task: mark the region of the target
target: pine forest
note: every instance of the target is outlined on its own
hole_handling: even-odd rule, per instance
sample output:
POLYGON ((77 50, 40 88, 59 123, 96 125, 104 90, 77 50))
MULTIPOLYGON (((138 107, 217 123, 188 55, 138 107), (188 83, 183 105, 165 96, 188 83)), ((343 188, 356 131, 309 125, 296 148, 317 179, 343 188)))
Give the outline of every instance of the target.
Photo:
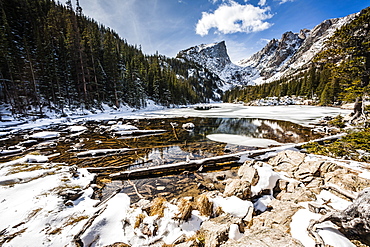
POLYGON ((152 100, 156 104, 165 106, 203 102, 211 100, 219 100, 220 95, 216 93, 219 79, 204 69, 193 63, 170 58, 158 54, 150 55, 144 55, 139 46, 129 44, 114 31, 83 15, 83 10, 77 1, 74 8, 70 0, 66 4, 49 0, 0 0, 1 17, 0 22, 0 102, 11 105, 11 113, 23 116, 36 115, 43 116, 43 109, 50 109, 64 116, 64 109, 72 110, 76 108, 91 109, 100 109, 104 104, 118 108, 123 105, 135 108, 145 107, 148 100, 152 100))

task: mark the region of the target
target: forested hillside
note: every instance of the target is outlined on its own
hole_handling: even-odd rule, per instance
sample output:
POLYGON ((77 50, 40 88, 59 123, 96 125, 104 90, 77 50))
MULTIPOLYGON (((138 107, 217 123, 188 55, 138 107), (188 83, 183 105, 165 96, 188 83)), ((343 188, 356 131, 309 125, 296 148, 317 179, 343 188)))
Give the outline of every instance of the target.
POLYGON ((274 82, 255 86, 241 87, 235 88, 225 93, 223 100, 228 102, 239 101, 247 102, 252 100, 275 96, 280 97, 289 95, 304 96, 310 99, 314 97, 318 99, 321 105, 331 105, 335 103, 348 102, 352 102, 357 98, 369 96, 370 52, 370 8, 366 8, 351 22, 338 29, 332 37, 327 41, 325 50, 318 54, 310 65, 294 75, 274 82))
POLYGON ((195 64, 176 59, 171 59, 157 54, 153 55, 144 55, 140 48, 129 44, 114 31, 83 15, 83 10, 77 0, 74 9, 71 0, 67 1, 65 5, 51 0, 0 0, 0 101, 11 106, 12 114, 42 114, 45 107, 63 115, 65 108, 72 110, 76 108, 95 109, 101 108, 103 103, 116 107, 123 105, 139 108, 144 107, 148 99, 152 100, 156 103, 162 105, 195 103, 218 99, 217 83, 221 83, 218 77, 195 64))

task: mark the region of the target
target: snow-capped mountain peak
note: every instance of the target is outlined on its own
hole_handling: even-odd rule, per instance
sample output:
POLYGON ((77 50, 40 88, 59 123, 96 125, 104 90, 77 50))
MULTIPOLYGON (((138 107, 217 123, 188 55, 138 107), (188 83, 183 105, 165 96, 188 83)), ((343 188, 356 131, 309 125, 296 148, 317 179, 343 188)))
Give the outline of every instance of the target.
POLYGON ((249 75, 251 74, 250 68, 243 67, 236 65, 232 63, 228 54, 226 46, 225 41, 221 41, 221 42, 209 44, 203 44, 196 46, 183 50, 178 53, 177 57, 180 58, 195 62, 201 65, 217 75, 226 83, 223 89, 224 91, 234 85, 246 85, 251 83, 251 79, 249 75))
POLYGON ((280 39, 273 39, 261 50, 254 54, 250 57, 242 60, 235 64, 231 62, 227 50, 225 41, 209 44, 198 45, 179 52, 177 57, 198 63, 212 72, 225 82, 222 89, 225 90, 236 85, 251 85, 274 81, 279 79, 284 76, 288 76, 293 74, 300 70, 305 69, 315 56, 325 48, 325 43, 330 37, 334 35, 335 31, 355 18, 357 14, 353 14, 345 17, 326 20, 316 26, 311 30, 307 29, 303 29, 296 33, 290 31, 283 34, 280 39))

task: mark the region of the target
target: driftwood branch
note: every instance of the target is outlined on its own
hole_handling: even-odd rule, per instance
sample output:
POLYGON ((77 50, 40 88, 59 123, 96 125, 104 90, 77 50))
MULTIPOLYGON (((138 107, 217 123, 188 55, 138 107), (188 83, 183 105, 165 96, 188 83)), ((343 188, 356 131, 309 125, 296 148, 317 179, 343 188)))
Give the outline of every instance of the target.
POLYGON ((311 221, 307 229, 310 235, 316 242, 316 246, 320 247, 325 245, 321 237, 316 231, 316 225, 326 221, 330 221, 339 227, 340 227, 342 233, 347 234, 354 236, 366 245, 370 245, 369 235, 370 237, 370 211, 368 206, 370 203, 370 188, 366 188, 360 192, 354 201, 347 208, 342 211, 335 210, 323 216, 318 220, 311 221))
POLYGON ((145 197, 140 194, 136 186, 132 181, 128 180, 128 183, 133 186, 134 189, 136 193, 140 199, 145 199, 145 197))
POLYGON ((126 165, 117 166, 101 167, 91 167, 87 168, 87 171, 91 173, 100 173, 110 171, 118 171, 126 168, 132 165, 130 164, 124 164, 126 165))
POLYGON ((315 242, 315 247, 324 247, 325 245, 324 241, 320 235, 316 232, 316 224, 322 223, 318 221, 320 221, 321 220, 311 220, 308 227, 307 228, 308 234, 315 242))
POLYGON ((104 204, 112 198, 122 190, 120 189, 115 190, 111 195, 110 195, 105 199, 104 200, 99 202, 94 205, 94 207, 98 207, 104 204))
POLYGON ((133 136, 148 135, 161 134, 167 132, 166 130, 159 129, 157 130, 133 130, 121 131, 115 132, 115 135, 126 136, 133 136))

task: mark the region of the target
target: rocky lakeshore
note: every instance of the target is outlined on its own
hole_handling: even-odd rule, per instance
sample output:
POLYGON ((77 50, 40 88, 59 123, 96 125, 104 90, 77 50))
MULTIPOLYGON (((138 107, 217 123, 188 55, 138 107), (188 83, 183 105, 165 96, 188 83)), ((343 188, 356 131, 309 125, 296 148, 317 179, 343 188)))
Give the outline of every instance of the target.
MULTIPOLYGON (((175 199, 170 202, 161 202, 161 207, 168 208, 177 206, 178 210, 174 218, 178 221, 180 228, 187 222, 193 221, 195 217, 204 217, 199 229, 193 236, 181 235, 172 242, 163 242, 165 236, 158 235, 159 239, 150 244, 154 246, 278 246, 315 246, 314 239, 310 237, 307 229, 311 220, 318 220, 324 215, 334 212, 341 212, 347 208, 362 190, 370 186, 369 164, 333 159, 321 156, 309 155, 296 151, 287 150, 279 153, 274 157, 265 162, 252 160, 248 160, 238 170, 238 177, 229 179, 225 176, 218 175, 214 177, 214 183, 221 183, 225 185, 224 191, 208 191, 196 198, 185 198, 175 199)), ((366 238, 369 228, 368 222, 363 223, 365 212, 361 211, 344 225, 336 225, 329 221, 320 224, 315 229, 324 242, 325 246, 367 246, 366 238), (357 233, 352 229, 364 228, 365 233, 357 233)), ((158 213, 155 220, 149 224, 144 220, 157 214, 152 212, 157 206, 157 201, 150 202, 143 200, 137 204, 131 206, 142 212, 140 218, 135 221, 136 232, 151 237, 160 233, 162 213, 158 213)), ((127 246, 117 243, 109 246, 127 246)))
MULTIPOLYGON (((103 120, 96 129, 82 122, 71 123, 69 127, 61 126, 45 130, 33 128, 29 133, 27 141, 16 139, 19 144, 3 150, 4 155, 14 155, 0 164, 0 242, 0 246, 31 246, 37 242, 39 246, 270 246, 318 246, 322 245, 341 246, 368 246, 368 228, 365 198, 370 176, 368 163, 308 154, 295 148, 302 145, 288 145, 262 150, 243 151, 233 156, 232 166, 228 160, 219 160, 226 168, 208 173, 202 165, 194 171, 187 170, 178 175, 181 181, 189 181, 192 185, 181 183, 182 189, 170 196, 172 189, 179 185, 176 176, 152 178, 151 182, 128 180, 123 181, 117 180, 105 188, 105 195, 99 196, 102 191, 101 182, 110 183, 108 176, 98 178, 90 166, 81 166, 79 162, 97 162, 99 152, 114 160, 127 156, 127 149, 122 146, 102 146, 107 140, 102 136, 98 139, 89 139, 92 135, 91 129, 98 130, 109 123, 103 120), (81 149, 81 139, 98 144, 100 149, 81 149), (77 154, 69 159, 61 159, 71 150, 76 146, 77 154), (57 148, 66 143, 67 151, 59 154, 57 148), (10 153, 18 146, 22 146, 16 154, 10 153), (48 149, 37 148, 42 144, 47 145, 48 149), (260 156, 252 158, 253 151, 260 156), (78 138, 67 143, 68 139, 78 138), (121 185, 117 187, 110 187, 115 184, 121 185)), ((10 138, 17 131, 13 130, 9 136, 5 135, 3 139, 13 145, 10 138)), ((325 132, 337 133, 333 127, 325 126, 325 132)), ((201 162, 190 158, 184 162, 201 162)), ((128 128, 123 123, 119 128, 128 128)), ((321 124, 314 131, 320 131, 321 124)), ((280 133, 276 126, 272 129, 280 133)))
POLYGON ((355 203, 357 196, 362 196, 370 185, 370 164, 346 160, 342 160, 302 153, 295 150, 285 150, 264 161, 248 159, 239 169, 208 174, 199 172, 196 176, 203 193, 195 197, 180 197, 168 201, 160 196, 151 201, 143 199, 133 204, 127 194, 118 191, 102 201, 91 199, 96 187, 93 183, 93 176, 84 169, 69 168, 54 164, 47 164, 47 158, 35 155, 25 160, 2 164, 1 174, 8 173, 17 166, 18 172, 1 181, 0 193, 9 192, 0 204, 2 212, 7 211, 2 220, 0 242, 4 246, 29 246, 28 241, 37 241, 44 246, 210 246, 313 246, 320 241, 326 246, 367 246, 369 230, 368 215, 368 198, 361 197, 357 202, 356 212, 348 211, 355 203), (20 165, 24 162, 30 162, 41 171, 31 171, 32 166, 22 171, 20 165), (341 213, 344 218, 334 220, 330 216, 341 213), (24 199, 28 199, 26 204, 18 203, 24 199), (329 216, 328 221, 319 221, 329 216), (23 195, 21 200, 16 195, 23 195), (311 224, 311 231, 306 230, 311 224))

